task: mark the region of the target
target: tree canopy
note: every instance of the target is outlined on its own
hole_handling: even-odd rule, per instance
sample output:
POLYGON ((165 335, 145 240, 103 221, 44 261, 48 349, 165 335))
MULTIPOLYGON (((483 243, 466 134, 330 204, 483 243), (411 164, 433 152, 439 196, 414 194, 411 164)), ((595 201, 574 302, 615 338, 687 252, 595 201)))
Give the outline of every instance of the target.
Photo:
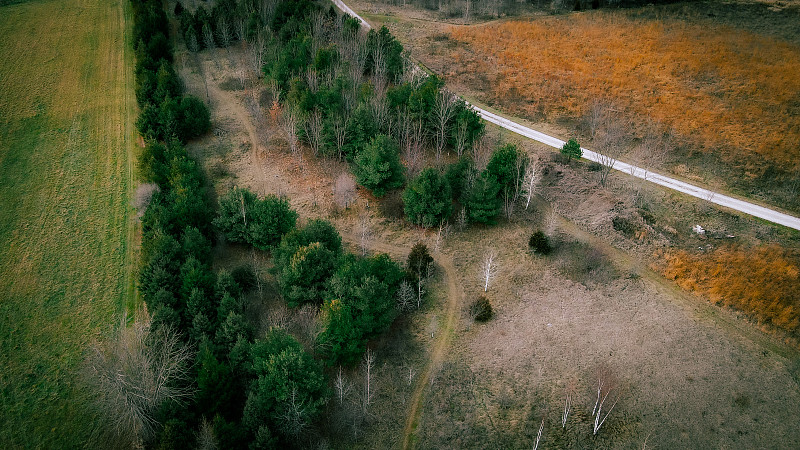
POLYGON ((377 197, 381 197, 389 190, 401 187, 404 181, 404 169, 399 161, 397 144, 388 136, 384 135, 378 135, 372 139, 366 147, 356 156, 354 172, 358 183, 368 189, 377 197))
POLYGON ((402 196, 405 207, 406 216, 410 222, 427 227, 431 227, 449 219, 452 212, 452 199, 450 186, 446 178, 436 169, 428 167, 409 183, 402 196))

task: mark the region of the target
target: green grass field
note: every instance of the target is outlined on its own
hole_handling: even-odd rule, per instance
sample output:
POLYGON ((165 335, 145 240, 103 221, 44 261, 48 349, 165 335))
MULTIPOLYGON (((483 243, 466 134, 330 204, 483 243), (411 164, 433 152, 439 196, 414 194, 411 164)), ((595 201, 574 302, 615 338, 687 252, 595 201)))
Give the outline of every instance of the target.
POLYGON ((130 46, 130 8, 126 0, 44 0, 18 3, 0 7, 0 441, 2 448, 72 448, 82 446, 91 434, 95 422, 86 407, 88 395, 76 375, 89 342, 108 333, 124 308, 134 303, 134 226, 131 202, 132 155, 135 150, 135 100, 133 90, 133 52, 130 46))

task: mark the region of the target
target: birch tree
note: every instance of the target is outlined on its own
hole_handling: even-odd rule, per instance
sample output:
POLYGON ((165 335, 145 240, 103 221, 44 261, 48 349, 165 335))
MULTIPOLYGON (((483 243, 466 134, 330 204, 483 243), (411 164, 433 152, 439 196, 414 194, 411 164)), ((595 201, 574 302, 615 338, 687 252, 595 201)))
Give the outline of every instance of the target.
POLYGON ((362 366, 364 371, 365 379, 364 411, 366 412, 367 408, 371 403, 373 395, 372 386, 372 372, 374 367, 375 357, 371 349, 367 349, 363 357, 362 366))
POLYGON ((530 204, 531 200, 537 189, 540 180, 540 176, 538 172, 538 159, 534 158, 528 165, 526 171, 524 181, 526 197, 526 202, 525 209, 527 210, 530 204))
POLYGON ((334 386, 335 392, 339 402, 339 404, 343 404, 345 398, 348 394, 352 386, 346 376, 344 376, 343 371, 341 366, 339 366, 336 377, 334 379, 334 386))
POLYGON ((496 275, 498 271, 497 259, 497 255, 495 249, 489 249, 485 254, 483 261, 481 265, 481 275, 484 282, 484 292, 487 292, 491 281, 496 275))
POLYGON ((596 371, 597 382, 595 386, 596 400, 591 415, 593 419, 593 434, 596 435, 618 402, 619 397, 616 391, 617 385, 617 381, 612 371, 606 366, 600 366, 596 371))

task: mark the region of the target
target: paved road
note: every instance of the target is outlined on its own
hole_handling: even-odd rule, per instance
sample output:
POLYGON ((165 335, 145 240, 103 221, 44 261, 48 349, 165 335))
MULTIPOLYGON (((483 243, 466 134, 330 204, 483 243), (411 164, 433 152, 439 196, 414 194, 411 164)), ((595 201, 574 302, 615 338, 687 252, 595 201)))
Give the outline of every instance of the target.
MULTIPOLYGON (((735 198, 697 186, 619 161, 612 163, 612 168, 627 174, 686 194, 725 207, 778 224, 795 229, 800 231, 800 218, 796 217, 743 200, 735 198)), ((492 113, 474 105, 470 105, 483 119, 508 130, 555 148, 562 148, 564 141, 521 125, 499 115, 492 113)), ((361 21, 363 27, 370 29, 370 25, 341 0, 331 0, 339 9, 361 21)), ((608 162, 608 158, 602 158, 599 154, 583 147, 583 158, 600 163, 608 162)))
MULTIPOLYGON (((613 169, 621 171, 627 174, 713 203, 775 223, 795 229, 800 231, 800 218, 796 217, 703 188, 672 178, 620 161, 615 161, 612 165, 613 169)), ((470 106, 485 120, 521 135, 555 148, 560 148, 564 145, 564 141, 516 123, 508 119, 475 106, 470 106)), ((600 163, 608 162, 609 158, 604 158, 599 154, 583 147, 583 158, 600 163)))

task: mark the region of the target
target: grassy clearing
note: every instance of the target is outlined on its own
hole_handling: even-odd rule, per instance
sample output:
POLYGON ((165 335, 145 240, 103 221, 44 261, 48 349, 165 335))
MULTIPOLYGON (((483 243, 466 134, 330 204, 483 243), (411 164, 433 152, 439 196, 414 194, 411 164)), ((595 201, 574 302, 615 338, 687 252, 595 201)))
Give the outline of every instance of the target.
POLYGON ((133 93, 132 52, 126 40, 129 14, 127 2, 86 0, 75 2, 39 1, 1 7, 0 17, 0 235, 4 248, 0 255, 0 392, 0 441, 8 447, 75 448, 86 442, 94 424, 85 408, 87 395, 75 376, 87 343, 110 328, 116 313, 133 302, 132 213, 130 203, 135 103, 133 93))

